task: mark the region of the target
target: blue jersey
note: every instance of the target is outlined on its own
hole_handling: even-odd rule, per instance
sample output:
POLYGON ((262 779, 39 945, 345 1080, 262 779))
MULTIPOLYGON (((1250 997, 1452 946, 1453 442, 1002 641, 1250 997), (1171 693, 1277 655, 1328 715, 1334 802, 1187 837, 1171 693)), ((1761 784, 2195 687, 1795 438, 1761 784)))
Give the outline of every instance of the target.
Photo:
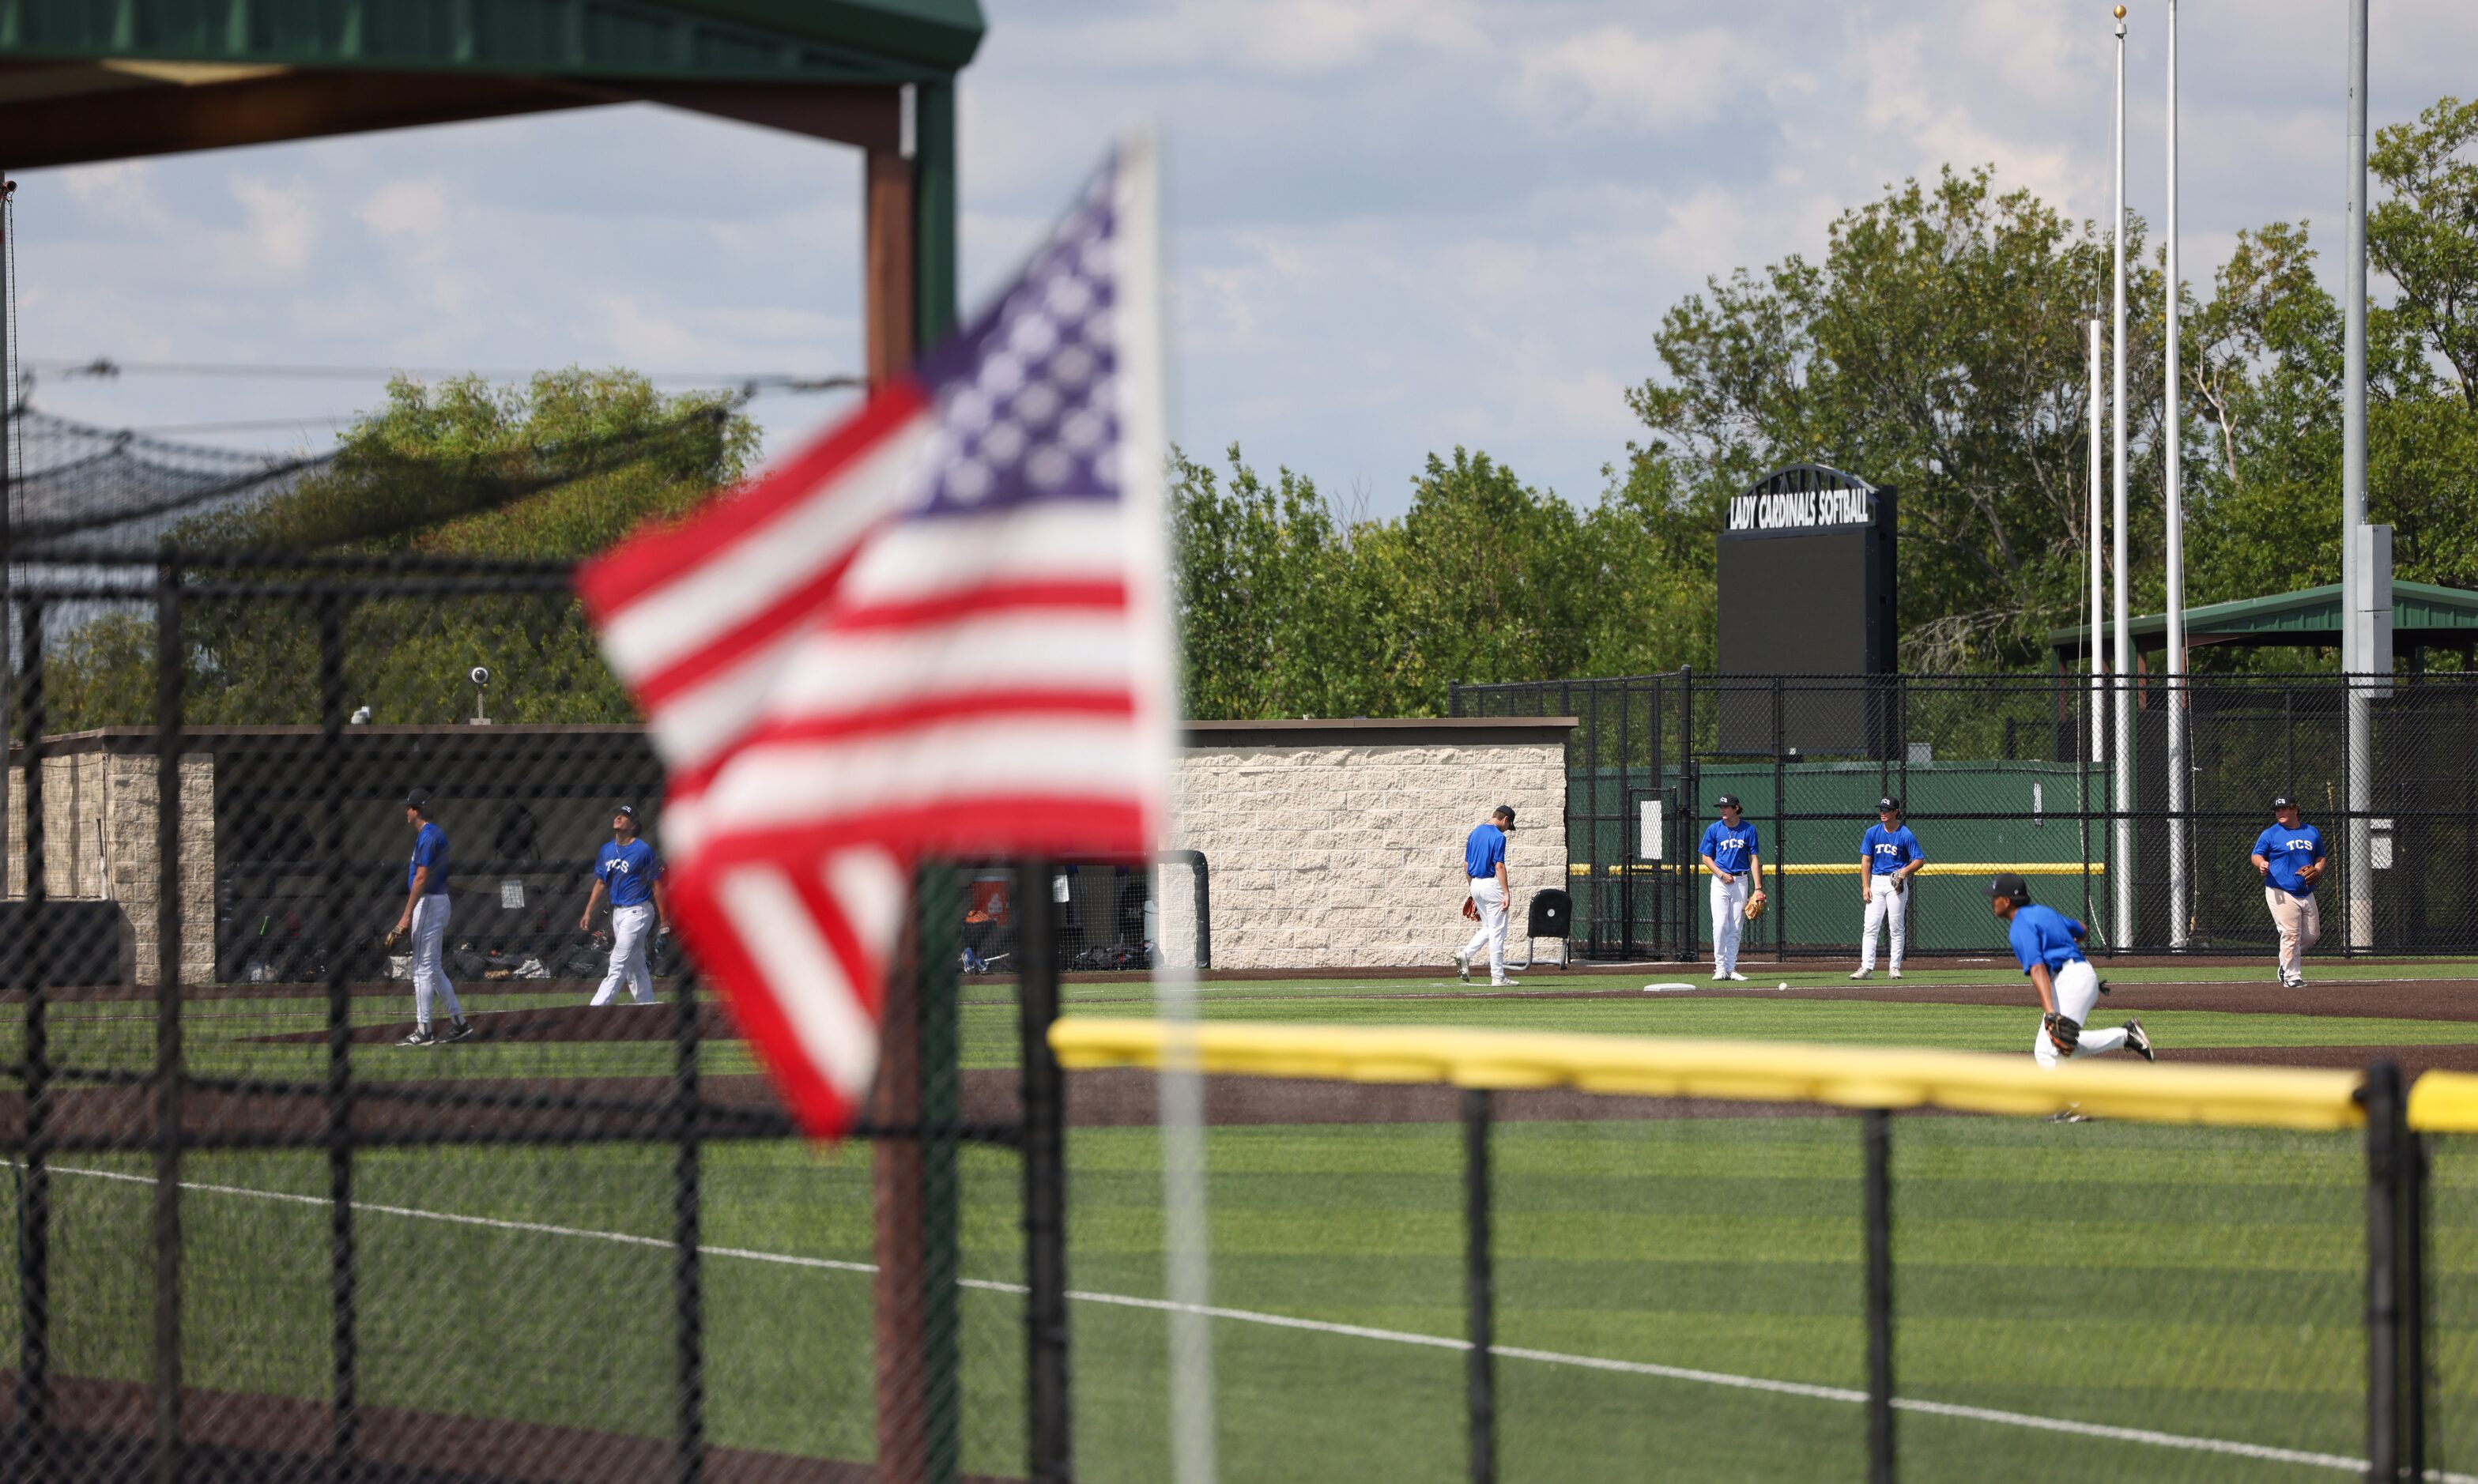
POLYGON ((1923 859, 1916 838, 1907 825, 1899 825, 1888 831, 1881 823, 1869 827, 1862 838, 1862 857, 1868 861, 1872 874, 1888 876, 1912 861, 1923 859))
POLYGON ((414 887, 419 868, 428 867, 430 871, 424 890, 424 895, 442 895, 446 893, 449 857, 447 837, 437 823, 425 820, 418 828, 406 877, 408 892, 414 887))
POLYGON ((2007 936, 2023 972, 2027 975, 2036 964, 2046 964, 2052 974, 2069 963, 2086 960, 2078 942, 2086 933, 2084 925, 2046 906, 2031 902, 2015 907, 2007 936))
POLYGON ((1702 839, 1699 853, 1710 859, 1716 868, 1735 875, 1748 871, 1751 860, 1760 854, 1759 839, 1756 825, 1742 817, 1740 824, 1733 829, 1718 819, 1710 824, 1702 839))
POLYGON ((1493 822, 1483 822, 1471 832, 1466 843, 1466 875, 1474 879, 1494 877, 1499 866, 1504 862, 1506 853, 1506 839, 1504 833, 1493 822))
POLYGON ((2300 871, 2310 864, 2323 860, 2326 852, 2318 829, 2301 822, 2295 829, 2275 825, 2261 832, 2251 853, 2263 857, 2268 864, 2267 884, 2298 896, 2312 893, 2314 885, 2300 878, 2300 871))
POLYGON ((663 864, 649 845, 642 840, 632 840, 623 845, 616 841, 606 841, 600 848, 594 870, 594 877, 608 886, 611 903, 617 908, 643 904, 650 900, 653 882, 663 876, 663 864))

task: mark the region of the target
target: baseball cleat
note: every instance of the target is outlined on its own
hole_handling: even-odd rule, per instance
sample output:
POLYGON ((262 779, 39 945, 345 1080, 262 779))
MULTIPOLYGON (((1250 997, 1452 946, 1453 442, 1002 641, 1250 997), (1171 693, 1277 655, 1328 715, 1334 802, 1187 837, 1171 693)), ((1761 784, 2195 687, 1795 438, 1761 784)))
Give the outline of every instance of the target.
POLYGON ((2139 1024, 2138 1019, 2130 1019, 2123 1025, 2127 1036, 2126 1046, 2148 1062, 2156 1062, 2157 1058, 2150 1038, 2139 1024))
POLYGON ((1893 968, 1888 971, 1890 979, 1899 980, 1902 975, 1900 968, 1893 968))
POLYGON ((1502 988, 1519 986, 1522 981, 1508 977, 1491 981, 1491 987, 1502 988))
POLYGON ((397 1043, 398 1046, 411 1047, 426 1047, 440 1044, 440 1039, 428 1027, 417 1027, 415 1031, 397 1043))
POLYGON ((2044 1121, 2061 1124, 2081 1123, 2089 1121, 2089 1116, 2082 1112, 2078 1105, 2072 1105, 2048 1116, 2044 1121))
POLYGON ((1454 961, 1457 968, 1460 981, 1466 984, 1470 983, 1470 960, 1465 954, 1458 952, 1454 955, 1454 961))
POLYGON ((1854 981, 1866 979, 1870 976, 1871 970, 1865 968, 1861 968, 1853 971, 1848 977, 1854 981))
POLYGON ((438 1038, 442 1043, 452 1043, 461 1042, 470 1038, 473 1033, 468 1021, 461 1019, 453 1021, 447 1031, 438 1038))
POLYGON ((1728 975, 1729 980, 1732 982, 1746 982, 1749 977, 1742 973, 1734 971, 1728 975))
POLYGON ((1711 977, 1711 982, 1716 983, 1726 983, 1731 976, 1722 972, 1715 972, 1711 977))

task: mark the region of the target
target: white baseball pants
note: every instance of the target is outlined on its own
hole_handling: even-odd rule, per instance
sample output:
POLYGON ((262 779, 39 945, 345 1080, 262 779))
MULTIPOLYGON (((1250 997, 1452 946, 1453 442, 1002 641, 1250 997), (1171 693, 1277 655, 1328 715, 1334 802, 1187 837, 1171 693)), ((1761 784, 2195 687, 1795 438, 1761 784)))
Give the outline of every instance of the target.
MULTIPOLYGON (((2059 1013, 2084 1025, 2074 1057, 2089 1056, 2123 1048, 2128 1036, 2122 1026, 2101 1029, 2090 1028, 2087 1021, 2099 996, 2099 980, 2090 963, 2077 959, 2054 972, 2052 983, 2059 1013)), ((2035 1059, 2042 1068, 2054 1067, 2060 1058, 2042 1024, 2035 1034, 2035 1059)))
POLYGON ((1897 972, 1902 967, 1906 944, 1907 891, 1898 889, 1893 874, 1870 874, 1868 898, 1865 904, 1859 960, 1860 971, 1872 971, 1875 966, 1880 924, 1888 926, 1890 943, 1889 968, 1897 972))
POLYGON ((635 1004, 653 1004, 653 986, 647 960, 654 916, 651 902, 614 907, 611 917, 613 943, 606 974, 590 1004, 597 1006, 612 1004, 623 980, 628 986, 635 1004))
POLYGON ((1475 962, 1482 951, 1486 951, 1492 983, 1503 983, 1506 978, 1504 965, 1509 912, 1504 889, 1494 875, 1469 879, 1470 895, 1480 916, 1479 925, 1460 955, 1466 963, 1475 962))
POLYGON ((2304 953, 2319 940, 2319 907, 2314 893, 2293 894, 2275 887, 2265 886, 2265 898, 2278 933, 2280 968, 2284 976, 2302 977, 2304 953))
POLYGON ((450 1019, 461 1021, 464 1018, 456 994, 443 969, 443 940, 450 915, 450 899, 444 893, 425 895, 417 900, 411 922, 412 974, 418 1028, 426 1029, 432 1024, 434 999, 442 1000, 450 1019))
POLYGON ((1745 923, 1744 907, 1750 889, 1746 873, 1740 871, 1733 880, 1726 881, 1716 875, 1710 877, 1709 897, 1713 922, 1713 940, 1715 973, 1725 977, 1735 972, 1740 943, 1745 923))

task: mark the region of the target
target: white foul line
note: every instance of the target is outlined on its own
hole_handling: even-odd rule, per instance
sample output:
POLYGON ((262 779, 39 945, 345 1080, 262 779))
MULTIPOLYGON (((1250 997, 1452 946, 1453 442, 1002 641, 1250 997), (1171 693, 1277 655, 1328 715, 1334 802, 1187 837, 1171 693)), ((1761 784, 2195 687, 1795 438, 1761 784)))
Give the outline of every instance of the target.
MULTIPOLYGON (((1896 1396, 1891 1404, 1898 1410, 2108 1440, 2363 1473, 2367 1461, 2340 1455, 1896 1396)), ((1855 1404, 1867 1400, 1863 1391, 1684 1368, 1497 1345, 1492 1353, 1504 1358, 1855 1404)), ((1070 1290, 1071 1300, 1165 1313, 1187 1312, 1230 1321, 1456 1351, 1470 1350, 1468 1340, 1217 1306, 1191 1306, 1133 1295, 1070 1290)), ((670 1239, 358 1201, 356 1211, 460 1225, 659 1248, 673 1247, 670 1239)), ((874 1274, 877 1265, 701 1244, 700 1255, 850 1273, 874 1274)), ((327 1196, 199 1182, 182 1182, 182 1191, 321 1206, 330 1204, 327 1196)), ((155 1176, 56 1165, 53 1173, 147 1185, 155 1184, 155 1176)), ((1022 1283, 961 1278, 959 1288, 1021 1295, 1028 1291, 1022 1283)), ((2478 1475, 2430 1470, 2428 1477, 2448 1484, 2478 1484, 2478 1475)))

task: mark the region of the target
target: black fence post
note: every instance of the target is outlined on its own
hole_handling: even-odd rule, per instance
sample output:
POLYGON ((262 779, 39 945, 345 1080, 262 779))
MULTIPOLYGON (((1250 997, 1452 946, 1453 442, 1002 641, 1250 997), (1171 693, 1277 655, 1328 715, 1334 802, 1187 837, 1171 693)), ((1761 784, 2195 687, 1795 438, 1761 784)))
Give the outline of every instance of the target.
POLYGON ((183 938, 180 751, 183 732, 184 672, 178 566, 167 560, 158 567, 156 598, 157 669, 156 721, 158 899, 156 907, 156 1180, 154 1194, 154 1309, 155 1472, 160 1484, 177 1484, 181 1476, 181 1259, 182 1032, 180 994, 183 938))
POLYGON ((337 1484, 350 1484, 358 1470, 358 1397, 357 1236, 353 1203, 355 1087, 352 1079, 348 919, 350 868, 345 844, 349 800, 342 754, 345 721, 343 611, 346 597, 341 580, 321 585, 315 600, 318 630, 321 762, 318 783, 325 806, 321 845, 322 897, 326 930, 326 1059, 324 1144, 327 1158, 330 1252, 330 1466, 337 1484))
POLYGON ((2413 1481, 2427 1478, 2427 1417, 2435 1376, 2429 1341, 2433 1297, 2427 1265, 2430 1157, 2427 1141, 2408 1127, 2405 1096, 2399 1137, 2400 1158, 2399 1250, 2402 1292, 2401 1333, 2403 1475, 2413 1481))
POLYGON ((1868 1368, 1867 1415, 1868 1476, 1872 1484, 1890 1484, 1895 1476, 1893 1392, 1891 1218, 1889 1158, 1891 1113, 1883 1109, 1868 1109, 1862 1115, 1861 1128, 1864 1150, 1864 1273, 1868 1368))
POLYGON ((1018 951, 1023 1135, 1023 1223, 1026 1283, 1025 1323, 1028 1472, 1032 1484, 1066 1484, 1073 1476, 1064 1143, 1066 1093, 1063 1076, 1048 1038, 1058 1014, 1059 977, 1055 948, 1056 914, 1049 888, 1050 866, 1029 861, 1017 867, 1013 891, 1019 940, 1018 951))
POLYGON ((23 780, 26 943, 19 963, 25 976, 24 1052, 24 1144, 17 1208, 20 1351, 17 1383, 16 1479, 35 1479, 48 1472, 52 1401, 49 1371, 50 1320, 48 1121, 50 1107, 47 1000, 50 954, 43 909, 46 894, 43 782, 43 601, 30 593, 21 601, 22 688, 20 695, 23 780))
MULTIPOLYGON (((1679 808, 1686 822, 1677 835, 1682 843, 1692 840, 1691 823, 1701 811, 1695 763, 1694 719, 1694 674, 1691 666, 1681 668, 1679 773, 1679 808)), ((1697 956, 1693 859, 1689 856, 1681 859, 1673 875, 1676 884, 1681 961, 1693 963, 1697 956)))
POLYGON ((2369 1066, 2361 1094, 2364 1117, 2368 1179, 2366 1200, 2366 1289, 2365 1334, 2368 1479, 2390 1483, 2404 1476, 2402 1340, 2403 1302, 2399 1212, 2404 1162, 2401 1157, 2404 1131, 2402 1084, 2397 1066, 2386 1060, 2369 1066))
POLYGON ((1772 863, 1773 892, 1773 936, 1777 962, 1785 962, 1785 918, 1788 906, 1786 886, 1788 855, 1785 837, 1786 787, 1785 677, 1773 676, 1772 734, 1774 766, 1772 863))
POLYGON ((1494 1381, 1494 1284, 1491 1244, 1492 1182, 1490 1156, 1492 1094, 1484 1089, 1468 1089, 1462 1094, 1465 1168, 1466 1226, 1467 1396, 1471 1484, 1494 1484, 1497 1475, 1496 1403, 1494 1381))
POLYGON ((706 1455, 704 1404, 701 1234, 700 1022, 696 974, 684 968, 674 988, 674 1070, 671 1116, 675 1143, 674 1161, 675 1202, 673 1246, 678 1475, 683 1484, 701 1484, 706 1455))

